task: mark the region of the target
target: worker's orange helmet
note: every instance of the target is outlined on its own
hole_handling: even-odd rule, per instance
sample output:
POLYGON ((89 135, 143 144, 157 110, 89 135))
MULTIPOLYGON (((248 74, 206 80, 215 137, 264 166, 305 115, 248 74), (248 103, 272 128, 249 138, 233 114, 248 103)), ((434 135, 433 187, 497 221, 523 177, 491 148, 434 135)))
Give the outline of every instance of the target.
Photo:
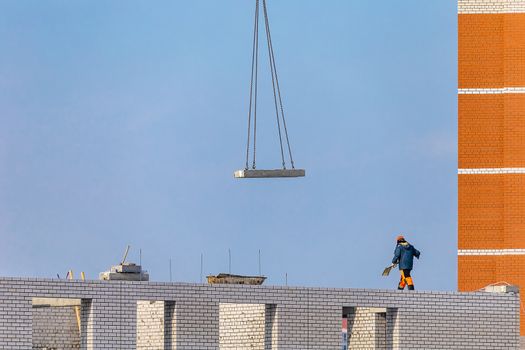
POLYGON ((405 240, 404 236, 402 235, 398 235, 400 236, 397 236, 396 240, 397 242, 405 240))

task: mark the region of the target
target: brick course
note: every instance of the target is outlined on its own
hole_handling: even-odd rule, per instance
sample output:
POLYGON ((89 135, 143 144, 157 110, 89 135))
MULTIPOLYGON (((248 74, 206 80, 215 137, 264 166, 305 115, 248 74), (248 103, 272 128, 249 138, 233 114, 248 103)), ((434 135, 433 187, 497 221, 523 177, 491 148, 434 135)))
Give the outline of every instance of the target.
POLYGON ((458 0, 458 12, 461 14, 483 14, 506 13, 518 13, 525 12, 525 5, 522 0, 458 0))

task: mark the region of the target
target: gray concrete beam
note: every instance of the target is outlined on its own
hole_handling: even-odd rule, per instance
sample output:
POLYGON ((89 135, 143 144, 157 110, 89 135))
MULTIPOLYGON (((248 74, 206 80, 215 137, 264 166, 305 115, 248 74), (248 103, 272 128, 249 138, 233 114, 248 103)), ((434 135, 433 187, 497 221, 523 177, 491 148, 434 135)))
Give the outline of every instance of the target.
POLYGON ((305 169, 286 169, 264 170, 248 170, 239 170, 234 173, 234 178, 286 178, 305 177, 305 169))

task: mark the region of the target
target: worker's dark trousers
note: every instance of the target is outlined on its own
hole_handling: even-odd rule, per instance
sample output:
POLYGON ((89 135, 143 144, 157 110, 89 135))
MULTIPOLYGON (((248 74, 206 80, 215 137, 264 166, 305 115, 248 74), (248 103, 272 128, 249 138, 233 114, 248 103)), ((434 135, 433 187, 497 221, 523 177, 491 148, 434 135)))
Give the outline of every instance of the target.
POLYGON ((404 290, 405 286, 408 286, 409 291, 410 290, 414 290, 414 286, 413 281, 411 275, 411 270, 409 269, 403 269, 405 270, 400 270, 400 274, 401 276, 400 281, 398 287, 399 290, 404 290))

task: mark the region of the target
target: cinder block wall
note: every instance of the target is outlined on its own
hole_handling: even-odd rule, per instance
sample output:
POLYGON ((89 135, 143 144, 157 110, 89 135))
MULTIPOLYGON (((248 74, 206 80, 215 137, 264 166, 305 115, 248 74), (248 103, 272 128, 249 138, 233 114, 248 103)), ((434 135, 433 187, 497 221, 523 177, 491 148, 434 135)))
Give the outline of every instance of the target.
POLYGON ((330 350, 339 349, 341 345, 341 329, 343 309, 355 307, 398 309, 393 321, 400 340, 392 345, 392 349, 517 349, 519 345, 519 294, 510 294, 439 292, 405 292, 376 290, 248 286, 213 286, 209 285, 103 281, 75 281, 9 278, 0 278, 0 349, 32 349, 32 327, 33 319, 32 298, 38 297, 82 299, 82 320, 81 343, 83 349, 110 350, 137 349, 137 301, 164 301, 170 308, 175 320, 168 326, 174 328, 174 339, 169 348, 180 350, 194 349, 205 350, 218 350, 220 342, 220 304, 251 304, 256 303, 266 305, 265 318, 265 337, 266 349, 293 350, 330 350))
POLYGON ((54 307, 50 308, 34 308, 32 314, 33 318, 32 329, 32 348, 41 350, 54 349, 67 350, 80 349, 80 334, 74 307, 54 307))

